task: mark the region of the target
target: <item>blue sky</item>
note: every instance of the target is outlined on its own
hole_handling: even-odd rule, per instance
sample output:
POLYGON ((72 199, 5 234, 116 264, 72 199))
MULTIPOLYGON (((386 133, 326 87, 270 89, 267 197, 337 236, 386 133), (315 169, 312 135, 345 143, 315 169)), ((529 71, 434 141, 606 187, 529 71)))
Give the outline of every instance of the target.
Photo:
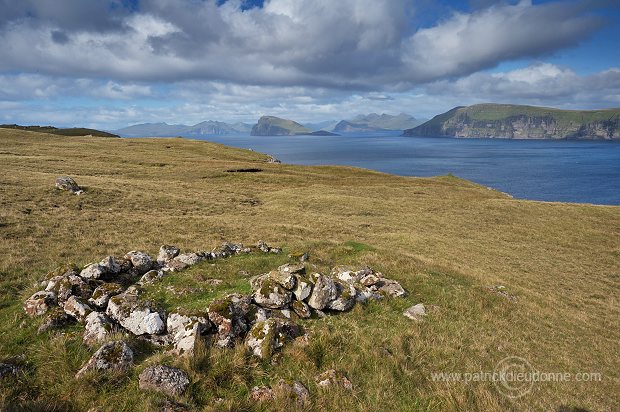
POLYGON ((78 125, 111 130, 136 123, 157 122, 193 124, 206 120, 255 122, 261 115, 270 114, 306 122, 353 117, 361 113, 405 113, 427 118, 456 106, 485 102, 532 104, 580 110, 620 106, 620 3, 613 0, 539 1, 464 0, 452 1, 408 0, 78 0, 0 0, 0 123, 78 125))

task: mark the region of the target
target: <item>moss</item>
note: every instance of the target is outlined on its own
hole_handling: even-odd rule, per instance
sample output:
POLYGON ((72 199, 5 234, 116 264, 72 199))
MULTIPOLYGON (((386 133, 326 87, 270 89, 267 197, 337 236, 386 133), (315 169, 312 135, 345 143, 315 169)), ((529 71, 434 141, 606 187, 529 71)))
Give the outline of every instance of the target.
POLYGON ((231 303, 229 299, 217 299, 210 304, 208 309, 209 313, 215 313, 227 319, 232 319, 232 314, 231 303))

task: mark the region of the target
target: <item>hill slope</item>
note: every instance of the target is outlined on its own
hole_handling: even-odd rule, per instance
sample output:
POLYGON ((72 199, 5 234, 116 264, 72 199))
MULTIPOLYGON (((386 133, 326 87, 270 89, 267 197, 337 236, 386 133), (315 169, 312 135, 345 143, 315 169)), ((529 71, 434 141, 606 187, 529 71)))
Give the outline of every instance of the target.
POLYGON ((0 128, 0 363, 18 363, 22 369, 17 377, 0 377, 0 410, 86 411, 93 407, 103 411, 157 411, 183 404, 190 411, 276 411, 301 409, 281 399, 257 403, 247 396, 253 386, 276 385, 280 379, 298 379, 310 389, 311 401, 306 411, 397 411, 620 410, 619 304, 620 208, 514 200, 498 192, 454 177, 408 178, 348 167, 311 167, 269 163, 266 155, 206 142, 183 139, 135 139, 73 138, 0 128), (121 256, 129 250, 144 250, 155 256, 161 244, 174 244, 186 251, 211 249, 225 240, 254 244, 260 239, 285 249, 285 253, 241 256, 199 264, 185 271, 170 274, 154 285, 154 298, 166 297, 169 309, 186 303, 202 311, 218 291, 248 293, 248 278, 289 262, 288 253, 309 250, 311 270, 324 271, 336 264, 368 265, 401 282, 410 295, 406 298, 359 305, 346 314, 303 321, 310 338, 287 345, 273 362, 258 362, 245 355, 243 344, 227 350, 205 347, 192 360, 169 354, 166 349, 135 338, 127 340, 135 354, 133 367, 125 374, 96 375, 75 380, 75 373, 96 349, 84 346, 82 324, 37 334, 40 318, 27 318, 21 305, 50 270, 70 262, 82 265, 108 255, 121 256), (434 380, 433 373, 492 373, 499 362, 510 356, 525 358, 539 372, 600 372, 602 380, 589 382, 568 381, 536 382, 533 391, 516 398, 507 398, 493 382, 477 380, 463 382, 434 380), (191 378, 190 389, 172 403, 159 393, 139 391, 138 376, 155 362, 185 369, 191 378), (320 389, 313 378, 329 368, 343 371, 353 383, 353 392, 342 388, 320 389), (402 316, 403 309, 420 302, 438 307, 419 324, 402 316), (70 175, 87 191, 79 197, 53 188, 58 175, 70 175), (230 170, 253 169, 256 173, 226 173, 230 170))
POLYGON ((162 137, 185 136, 189 137, 196 136, 215 135, 238 134, 249 133, 251 129, 250 125, 243 123, 236 123, 232 124, 223 122, 209 120, 191 126, 179 124, 172 125, 165 123, 148 123, 135 125, 114 131, 124 137, 162 137))
POLYGON ((257 124, 253 126, 251 133, 252 136, 287 136, 308 134, 312 132, 311 130, 296 122, 291 120, 279 118, 274 116, 264 116, 259 119, 257 124))
POLYGON ((119 137, 118 135, 94 129, 86 128, 58 128, 50 126, 22 126, 14 124, 2 124, 0 128, 9 129, 13 129, 58 135, 67 136, 85 136, 108 137, 119 137))
POLYGON ((494 104, 480 104, 466 107, 458 107, 437 116, 425 123, 412 129, 405 130, 404 136, 454 137, 465 138, 501 138, 524 139, 620 139, 620 109, 611 109, 587 111, 577 111, 529 106, 494 104))

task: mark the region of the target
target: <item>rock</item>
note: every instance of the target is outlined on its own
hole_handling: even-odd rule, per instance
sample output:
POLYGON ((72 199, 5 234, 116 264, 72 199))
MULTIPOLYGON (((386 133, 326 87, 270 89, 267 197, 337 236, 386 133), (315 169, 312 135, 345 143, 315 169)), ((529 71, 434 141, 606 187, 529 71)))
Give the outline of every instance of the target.
POLYGON ((79 276, 85 279, 98 279, 102 278, 106 273, 106 268, 98 263, 89 264, 81 271, 79 276))
POLYGON ((90 371, 106 371, 110 370, 121 371, 126 371, 132 366, 133 360, 133 352, 125 342, 121 341, 112 341, 101 346, 76 374, 76 378, 78 378, 90 371))
POLYGON ((383 278, 378 284, 374 286, 380 285, 378 290, 391 297, 404 297, 408 294, 402 287, 398 281, 383 278))
POLYGON ((175 272, 183 270, 188 267, 189 267, 189 265, 179 260, 175 260, 176 258, 167 262, 165 266, 161 270, 175 272))
POLYGON ((292 292, 284 288, 281 284, 270 278, 267 278, 262 281, 259 289, 255 290, 253 296, 256 303, 260 306, 273 309, 278 309, 283 308, 291 302, 292 298, 292 292))
POLYGON ((264 321, 256 322, 248 334, 246 342, 246 346, 253 355, 264 360, 271 358, 276 348, 276 341, 278 325, 278 320, 274 318, 271 318, 264 321))
POLYGON ((123 286, 117 283, 104 283, 100 285, 93 291, 92 296, 89 300, 90 304, 100 309, 104 309, 107 307, 109 299, 113 296, 117 295, 123 292, 124 289, 123 286))
POLYGON ((131 270, 135 276, 136 275, 140 276, 151 270, 153 266, 153 262, 151 257, 147 253, 140 251, 130 251, 125 255, 125 259, 131 260, 132 268, 131 270))
POLYGON ((65 313, 63 309, 58 307, 53 309, 47 314, 45 319, 40 326, 37 331, 39 334, 44 333, 51 330, 60 329, 74 322, 74 318, 65 313))
POLYGON ((312 293, 308 300, 308 305, 314 309, 321 310, 327 307, 328 304, 337 298, 337 288, 335 282, 330 278, 324 275, 317 274, 312 293))
POLYGON ((295 259, 301 262, 305 262, 309 260, 309 256, 310 257, 308 252, 296 252, 288 255, 289 258, 294 259, 295 259))
POLYGON ((362 275, 349 266, 335 266, 331 272, 331 276, 345 282, 350 283, 359 283, 362 277, 362 275))
POLYGON ((368 287, 373 286, 379 283, 382 280, 378 276, 373 273, 370 273, 361 278, 360 283, 362 285, 368 287))
MULTIPOLYGON (((206 259, 204 258, 206 257, 196 254, 198 253, 184 253, 186 254, 181 254, 172 259, 172 262, 179 262, 187 266, 184 267, 192 266, 206 259)), ((168 266, 172 266, 169 263, 168 266)))
POLYGON ((13 376, 16 376, 18 371, 17 367, 13 365, 5 363, 0 363, 0 380, 13 376))
POLYGON ((313 283, 309 279, 305 277, 300 275, 296 275, 296 284, 295 288, 293 292, 296 299, 300 301, 304 301, 311 295, 313 287, 313 283))
POLYGON ((261 240, 261 241, 258 242, 257 247, 259 250, 265 253, 270 253, 279 254, 283 251, 282 250, 281 248, 277 248, 271 247, 265 242, 261 240))
POLYGON ((296 276, 293 274, 287 272, 283 272, 278 270, 279 271, 273 271, 269 272, 268 277, 276 282, 286 289, 291 291, 295 287, 296 281, 296 276))
POLYGON ((64 309, 65 313, 75 318, 79 323, 84 324, 86 321, 86 317, 94 310, 83 300, 72 295, 64 304, 64 309))
POLYGON ((326 371, 315 377, 315 380, 319 388, 328 388, 334 386, 339 386, 349 390, 353 390, 353 386, 351 382, 344 373, 332 369, 326 371))
POLYGON ((301 318, 310 318, 311 316, 311 309, 305 302, 297 300, 292 302, 292 308, 295 313, 301 318))
POLYGON ((287 398, 293 397, 298 405, 303 405, 309 402, 310 398, 310 394, 307 388, 300 381, 295 381, 291 383, 281 379, 278 383, 275 388, 275 392, 287 398))
POLYGON ((139 388, 142 390, 152 390, 164 393, 170 396, 180 396, 186 391, 190 383, 188 375, 180 369, 171 367, 164 365, 157 365, 146 368, 139 376, 139 388))
POLYGON ((121 271, 122 267, 120 263, 112 256, 107 256, 98 264, 104 268, 105 274, 109 276, 113 276, 118 275, 121 271))
POLYGON ((164 276, 164 272, 162 271, 155 270, 151 270, 149 271, 143 275, 137 283, 140 285, 144 285, 151 284, 162 278, 164 276))
POLYGON ((106 340, 113 333, 117 332, 117 328, 109 317, 104 314, 96 312, 92 312, 85 318, 85 331, 83 337, 84 344, 92 345, 99 344, 106 340))
POLYGON ((252 306, 250 303, 251 297, 235 294, 231 294, 224 298, 215 300, 209 305, 208 310, 209 320, 215 325, 217 332, 214 344, 219 347, 232 347, 236 341, 242 339, 250 328, 250 318, 254 317, 252 313, 252 306))
POLYGON ((359 288, 361 289, 357 289, 357 293, 355 298, 357 302, 364 303, 370 300, 378 300, 383 299, 384 296, 380 294, 374 290, 369 288, 359 288))
POLYGON ((301 264, 285 264, 279 267, 278 267, 277 271, 284 274, 289 274, 294 275, 296 274, 303 275, 307 272, 304 265, 300 263, 301 264))
POLYGON ((45 290, 53 292, 56 294, 59 304, 63 304, 68 300, 70 296, 74 295, 81 298, 88 299, 92 293, 92 289, 88 283, 84 281, 81 277, 73 274, 65 275, 52 277, 48 282, 45 290))
POLYGON ((84 193, 84 190, 80 187, 78 185, 75 180, 70 177, 66 176, 61 176, 56 178, 55 185, 57 189, 64 190, 68 191, 77 195, 84 193))
POLYGON ((219 259, 220 258, 224 258, 244 252, 247 252, 246 248, 244 248, 242 244, 237 244, 226 242, 219 247, 212 250, 211 254, 213 258, 219 259))
POLYGON ((179 355, 193 355, 196 344, 212 327, 211 323, 208 319, 208 313, 191 315, 182 313, 171 313, 167 319, 167 331, 172 337, 174 345, 173 352, 179 355))
POLYGON ((259 402, 263 402, 273 400, 275 399, 275 392, 270 388, 266 386, 262 386, 260 387, 256 386, 251 389, 249 397, 252 401, 259 402))
POLYGON ((327 308, 332 310, 343 311, 348 311, 355 305, 357 292, 354 286, 341 280, 335 282, 337 293, 337 298, 327 304, 327 308))
POLYGON ((133 288, 129 288, 123 293, 110 298, 106 312, 110 317, 118 322, 125 328, 136 335, 149 334, 160 334, 164 332, 166 326, 164 321, 165 316, 157 311, 152 303, 141 299, 138 294, 134 294, 133 288))
POLYGON ((161 245, 156 261, 161 265, 164 265, 171 260, 179 255, 180 251, 178 247, 167 245, 161 245))
POLYGON ((39 316, 44 314, 57 304, 57 298, 55 292, 45 291, 39 291, 34 294, 28 299, 25 302, 23 307, 26 313, 31 316, 39 316))
POLYGON ((424 316, 426 316, 426 310, 425 306, 421 303, 419 303, 407 309, 403 312, 403 315, 412 320, 420 322, 422 321, 424 316))

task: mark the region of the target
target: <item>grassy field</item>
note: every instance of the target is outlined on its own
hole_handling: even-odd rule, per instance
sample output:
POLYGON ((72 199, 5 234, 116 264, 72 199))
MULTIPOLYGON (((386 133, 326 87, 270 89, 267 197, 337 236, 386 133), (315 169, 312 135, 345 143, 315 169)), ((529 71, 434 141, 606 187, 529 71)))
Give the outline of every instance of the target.
POLYGON ((313 400, 306 410, 327 411, 372 411, 569 410, 614 411, 620 410, 620 207, 522 201, 454 177, 408 178, 348 167, 306 167, 267 163, 267 156, 210 143, 180 139, 120 139, 67 137, 0 129, 0 361, 19 362, 23 367, 17 379, 0 379, 0 410, 83 410, 114 411, 159 410, 163 396, 138 391, 137 376, 147 366, 161 361, 184 368, 193 379, 189 392, 176 400, 196 410, 283 410, 292 407, 283 399, 259 405, 248 400, 248 392, 255 385, 276 383, 280 378, 297 379, 309 387, 313 400), (40 320, 27 317, 21 307, 45 273, 66 262, 85 264, 111 254, 120 256, 130 250, 144 250, 155 255, 161 244, 174 244, 185 250, 211 249, 225 240, 254 244, 261 239, 285 249, 284 255, 255 255, 235 257, 212 264, 206 262, 165 279, 161 289, 151 292, 168 306, 204 307, 213 296, 232 290, 248 291, 247 274, 256 275, 286 262, 288 252, 308 250, 319 271, 338 264, 367 264, 402 283, 410 296, 357 307, 349 313, 303 322, 311 337, 308 346, 287 345, 274 363, 254 361, 240 346, 233 350, 204 349, 193 359, 178 359, 132 340, 137 366, 127 375, 104 375, 98 380, 75 381, 74 374, 94 351, 81 344, 82 328, 76 325, 58 333, 36 335, 40 320), (540 373, 600 373, 600 382, 536 382, 524 397, 505 397, 490 381, 450 382, 433 381, 431 374, 492 372, 499 361, 512 355, 526 359, 540 373), (312 378, 329 367, 347 372, 355 390, 318 390, 312 378), (404 309, 419 302, 440 307, 420 324, 401 316, 404 309), (53 188, 58 175, 72 175, 87 192, 78 197, 53 188), (166 294, 164 285, 188 289, 189 294, 179 297, 166 294), (503 285, 516 302, 488 290, 493 285, 503 285), (205 286, 208 278, 224 279, 224 283, 213 290, 205 286), (259 168, 259 173, 226 173, 238 168, 259 168))

